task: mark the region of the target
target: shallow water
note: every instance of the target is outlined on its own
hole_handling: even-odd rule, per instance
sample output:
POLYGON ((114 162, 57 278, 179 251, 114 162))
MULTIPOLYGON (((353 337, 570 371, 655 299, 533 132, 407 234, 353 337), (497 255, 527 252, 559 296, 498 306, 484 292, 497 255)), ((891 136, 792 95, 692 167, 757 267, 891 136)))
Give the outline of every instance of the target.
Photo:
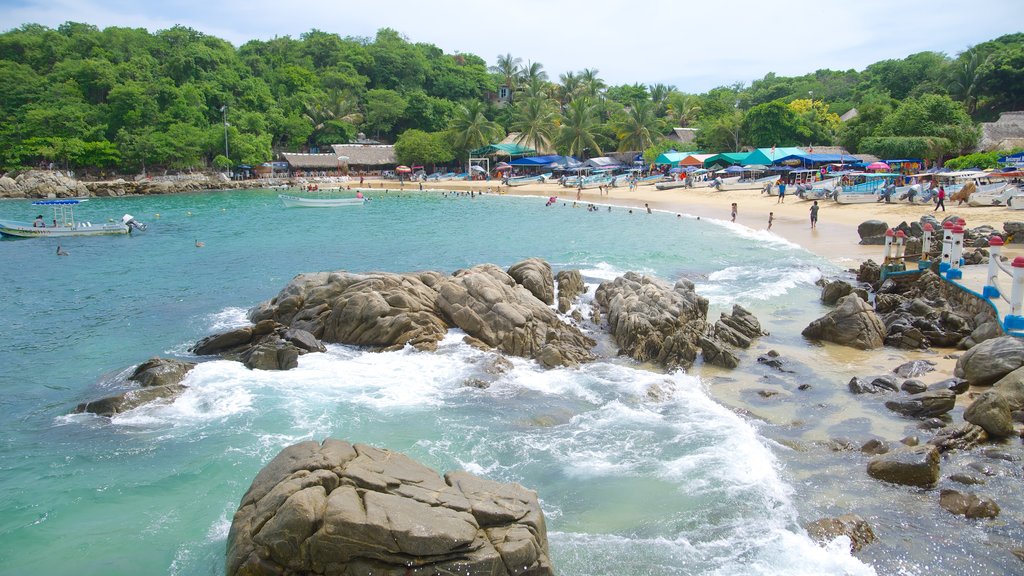
MULTIPOLYGON (((874 418, 876 406, 851 404, 841 390, 848 378, 848 352, 807 347, 798 331, 821 312, 814 280, 837 269, 779 237, 728 223, 619 209, 593 212, 532 198, 374 192, 367 205, 330 210, 283 209, 272 191, 237 191, 88 201, 78 214, 94 221, 127 213, 150 225, 147 232, 124 238, 72 238, 62 244, 71 256, 59 259, 49 240, 0 240, 0 257, 12 273, 0 305, 4 383, 0 457, 0 573, 85 574, 221 574, 230 517, 256 472, 285 445, 330 436, 401 451, 441 471, 462 468, 498 481, 516 481, 538 492, 548 521, 552 557, 559 574, 872 574, 875 569, 845 552, 840 542, 825 549, 811 543, 799 526, 826 514, 874 510, 889 541, 861 555, 883 573, 996 573, 1013 564, 986 558, 992 540, 1020 538, 1019 524, 995 531, 963 526, 967 537, 954 550, 945 545, 962 527, 943 531, 927 543, 929 520, 952 522, 936 513, 917 521, 917 507, 928 507, 914 491, 879 486, 864 475, 860 454, 834 454, 815 443, 824 436, 903 435, 907 422, 874 418), (773 334, 759 342, 809 364, 817 385, 804 397, 774 382, 787 395, 763 401, 753 392, 773 383, 749 356, 740 371, 663 374, 618 358, 574 369, 543 370, 525 359, 483 391, 463 384, 480 374, 486 354, 462 344, 454 331, 434 354, 407 350, 373 355, 344 345, 301 357, 298 368, 284 373, 251 371, 234 362, 202 362, 185 380, 190 389, 172 404, 146 406, 111 419, 69 414, 77 403, 120 391, 127 369, 154 355, 188 357, 187 347, 206 334, 245 323, 245 309, 273 296, 297 273, 323 270, 446 271, 488 261, 504 267, 531 256, 543 257, 557 269, 580 268, 591 285, 633 269, 671 281, 689 277, 712 302, 712 317, 738 303, 754 311, 773 334), (650 402, 644 392, 654 383, 676 391, 667 402, 650 402), (915 542, 901 540, 885 527, 902 524, 915 542), (754 407, 749 417, 729 409, 743 404, 754 407), (898 503, 893 519, 883 513, 891 501, 898 503), (963 557, 962 570, 945 571, 963 557)), ((0 202, 0 217, 22 219, 35 215, 27 201, 0 202)))

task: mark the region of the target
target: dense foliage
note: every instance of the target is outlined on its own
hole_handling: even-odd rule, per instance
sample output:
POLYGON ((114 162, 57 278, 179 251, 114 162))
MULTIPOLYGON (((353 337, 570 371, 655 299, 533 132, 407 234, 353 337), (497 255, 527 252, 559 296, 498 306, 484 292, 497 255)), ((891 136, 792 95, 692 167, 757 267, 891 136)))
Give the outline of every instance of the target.
POLYGON ((976 45, 953 57, 929 51, 873 64, 861 72, 822 70, 797 78, 768 75, 750 84, 719 87, 702 94, 688 94, 666 84, 608 86, 592 68, 549 79, 542 64, 500 54, 492 67, 473 54, 446 54, 434 45, 411 42, 392 29, 380 29, 374 38, 345 38, 321 30, 238 46, 180 25, 154 34, 142 29, 94 26, 69 22, 55 29, 29 24, 0 35, 0 163, 5 169, 42 165, 99 171, 137 172, 155 168, 187 169, 266 162, 278 151, 315 151, 330 144, 352 141, 360 134, 398 144, 397 154, 403 163, 442 164, 465 158, 467 151, 516 131, 520 143, 545 151, 591 156, 614 151, 661 151, 673 146, 664 140, 674 125, 698 128, 696 143, 676 149, 734 150, 743 146, 838 145, 883 156, 921 156, 938 160, 972 151, 978 136, 977 121, 994 119, 1000 112, 1024 108, 1024 34, 1014 34, 976 45), (843 123, 838 116, 856 108, 857 116, 843 123), (502 85, 511 91, 506 103, 497 98, 502 85))

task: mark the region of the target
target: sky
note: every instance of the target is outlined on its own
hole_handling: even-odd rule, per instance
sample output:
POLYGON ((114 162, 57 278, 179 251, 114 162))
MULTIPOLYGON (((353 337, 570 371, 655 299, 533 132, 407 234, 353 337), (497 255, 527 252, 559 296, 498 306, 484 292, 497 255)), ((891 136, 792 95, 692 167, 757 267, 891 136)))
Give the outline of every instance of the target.
POLYGON ((206 0, 0 0, 0 30, 9 30, 30 22, 54 28, 67 21, 109 26, 145 28, 153 32, 181 24, 240 46, 250 40, 289 36, 295 38, 313 29, 355 37, 372 38, 379 28, 392 27, 412 42, 432 43, 447 53, 473 53, 493 65, 499 54, 511 54, 524 62, 540 62, 553 82, 564 72, 595 68, 608 85, 662 83, 695 93, 738 82, 748 85, 771 71, 780 76, 799 76, 819 69, 860 70, 877 61, 902 58, 921 51, 937 51, 953 57, 973 45, 1007 34, 1024 31, 1020 18, 1021 0, 797 0, 716 2, 685 0, 523 0, 505 1, 407 0, 333 1, 206 0))

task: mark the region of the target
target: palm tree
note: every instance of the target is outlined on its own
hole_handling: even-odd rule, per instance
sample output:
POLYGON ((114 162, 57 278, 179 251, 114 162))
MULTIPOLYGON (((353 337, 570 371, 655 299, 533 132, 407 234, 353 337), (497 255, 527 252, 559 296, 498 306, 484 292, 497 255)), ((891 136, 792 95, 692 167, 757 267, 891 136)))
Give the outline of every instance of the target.
POLYGON ((515 89, 520 72, 521 59, 508 54, 502 55, 498 55, 496 65, 489 68, 490 72, 500 75, 509 90, 509 96, 510 102, 515 89))
POLYGON ((526 99, 537 98, 547 99, 549 96, 548 92, 549 86, 545 81, 538 79, 534 79, 522 86, 520 90, 521 95, 526 99))
POLYGON ((459 105, 455 110, 449 129, 452 136, 453 145, 457 150, 470 151, 493 142, 501 137, 503 131, 499 123, 486 119, 483 102, 472 100, 459 105))
POLYGON ((543 65, 537 62, 532 62, 528 61, 526 65, 522 68, 521 75, 522 80, 527 83, 531 83, 536 80, 545 81, 547 80, 547 74, 543 69, 543 65))
POLYGON ((619 141, 618 151, 622 152, 629 151, 643 151, 653 144, 652 134, 657 134, 657 127, 658 121, 654 111, 654 104, 648 100, 635 100, 627 110, 612 122, 612 127, 615 131, 619 141))
POLYGON ((579 93, 581 88, 580 78, 575 73, 570 71, 560 75, 559 98, 560 102, 563 106, 574 100, 579 93))
POLYGON ((558 117, 554 102, 546 98, 526 98, 517 104, 511 125, 511 129, 520 133, 517 142, 531 147, 539 151, 547 151, 551 149, 551 144, 556 134, 558 117))
POLYGON ((330 89, 328 92, 305 103, 303 116, 312 124, 314 134, 323 131, 331 121, 340 121, 355 125, 359 124, 363 121, 363 117, 358 108, 358 101, 348 93, 338 89, 330 89))
POLYGON ((596 108, 587 98, 579 98, 569 103, 563 116, 562 123, 558 133, 557 142, 560 147, 565 148, 568 154, 583 158, 585 151, 590 150, 599 155, 603 154, 595 138, 596 130, 598 126, 596 115, 596 108))
POLYGON ((667 99, 670 94, 676 91, 676 87, 671 85, 659 84, 647 86, 651 97, 651 101, 655 104, 655 114, 659 116, 664 115, 667 105, 667 99))
POLYGON ((595 69, 584 69, 580 74, 580 81, 584 94, 592 98, 597 98, 600 94, 607 86, 605 82, 598 76, 599 70, 595 69))
POLYGON ((667 96, 668 106, 668 113, 672 119, 676 122, 679 127, 687 127, 690 123, 694 122, 701 111, 701 108, 695 96, 674 91, 667 96))
POLYGON ((952 78, 949 85, 950 93, 963 102, 969 115, 977 110, 977 98, 976 94, 977 84, 979 78, 978 69, 982 63, 979 62, 978 53, 972 49, 965 54, 966 58, 953 64, 952 71, 952 78))

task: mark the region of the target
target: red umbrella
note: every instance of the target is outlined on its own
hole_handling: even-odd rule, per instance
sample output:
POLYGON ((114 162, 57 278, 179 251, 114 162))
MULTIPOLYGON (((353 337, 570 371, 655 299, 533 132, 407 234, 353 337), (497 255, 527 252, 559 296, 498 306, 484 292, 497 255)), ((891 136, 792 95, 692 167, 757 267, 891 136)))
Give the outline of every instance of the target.
POLYGON ((396 172, 404 173, 408 173, 412 171, 413 170, 409 167, 404 165, 401 165, 396 168, 396 172))

